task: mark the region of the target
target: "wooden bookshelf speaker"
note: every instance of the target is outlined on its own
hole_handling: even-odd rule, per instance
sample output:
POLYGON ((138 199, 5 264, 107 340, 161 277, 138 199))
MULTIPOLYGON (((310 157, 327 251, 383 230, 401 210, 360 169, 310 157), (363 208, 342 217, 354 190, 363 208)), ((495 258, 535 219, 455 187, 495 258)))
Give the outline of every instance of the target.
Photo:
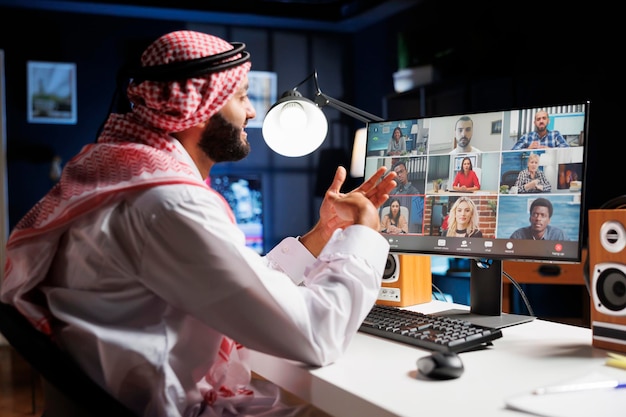
POLYGON ((387 260, 377 304, 401 307, 429 302, 432 297, 432 278, 430 257, 421 255, 405 255, 390 253, 387 260))
POLYGON ((599 348, 626 352, 626 209, 599 209, 589 211, 589 270, 591 297, 591 324, 593 337, 592 345, 599 348))

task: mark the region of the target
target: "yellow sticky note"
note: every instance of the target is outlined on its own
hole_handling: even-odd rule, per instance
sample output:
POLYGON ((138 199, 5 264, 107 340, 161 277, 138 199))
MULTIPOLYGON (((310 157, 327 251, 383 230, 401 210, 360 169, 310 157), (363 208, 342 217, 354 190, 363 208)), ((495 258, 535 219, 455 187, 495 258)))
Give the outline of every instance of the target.
POLYGON ((624 355, 620 355, 615 353, 609 352, 608 357, 605 364, 609 366, 626 369, 626 356, 624 355))

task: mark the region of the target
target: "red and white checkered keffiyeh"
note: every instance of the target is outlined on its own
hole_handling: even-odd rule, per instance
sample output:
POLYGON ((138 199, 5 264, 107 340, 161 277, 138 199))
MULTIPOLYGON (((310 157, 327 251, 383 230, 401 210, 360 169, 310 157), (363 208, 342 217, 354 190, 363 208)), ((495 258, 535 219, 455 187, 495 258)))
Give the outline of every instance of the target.
MULTIPOLYGON (((128 97, 134 105, 133 114, 143 124, 167 132, 178 132, 189 128, 207 120, 219 110, 233 94, 243 77, 250 70, 250 63, 246 62, 233 68, 201 77, 169 82, 151 81, 130 84, 127 90, 128 97)), ((142 55, 141 62, 143 67, 167 64, 210 56, 233 49, 230 43, 217 37, 193 31, 178 31, 163 36, 149 46, 142 55)), ((229 60, 237 59, 238 55, 229 60)))
MULTIPOLYGON (((127 96, 133 104, 131 113, 118 118, 112 123, 107 123, 97 142, 122 142, 131 141, 143 143, 161 149, 172 150, 171 138, 167 133, 182 131, 207 120, 221 109, 238 87, 252 65, 248 61, 240 65, 221 71, 194 78, 171 81, 155 81, 131 82, 127 88, 127 96)), ((220 38, 207 34, 191 31, 176 31, 163 36, 151 44, 142 54, 141 63, 143 67, 148 67, 186 61, 214 55, 234 49, 231 44, 220 38)), ((236 55, 229 60, 235 60, 242 55, 236 55)))

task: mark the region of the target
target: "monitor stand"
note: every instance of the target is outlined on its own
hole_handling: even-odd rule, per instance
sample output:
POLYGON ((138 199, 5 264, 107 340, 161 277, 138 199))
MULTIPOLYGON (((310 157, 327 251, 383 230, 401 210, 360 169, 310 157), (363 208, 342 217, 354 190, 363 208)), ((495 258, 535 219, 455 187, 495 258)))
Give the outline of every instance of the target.
POLYGON ((470 269, 470 311, 455 309, 433 313, 434 315, 455 318, 465 320, 477 325, 491 327, 500 329, 506 327, 533 321, 536 317, 525 315, 510 314, 502 312, 502 262, 498 260, 497 261, 472 259, 470 269))

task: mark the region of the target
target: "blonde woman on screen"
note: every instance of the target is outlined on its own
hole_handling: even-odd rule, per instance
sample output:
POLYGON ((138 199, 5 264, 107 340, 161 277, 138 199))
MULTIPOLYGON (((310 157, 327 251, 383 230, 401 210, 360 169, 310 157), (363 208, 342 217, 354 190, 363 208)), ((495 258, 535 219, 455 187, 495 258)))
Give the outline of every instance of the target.
POLYGON ((478 213, 474 202, 469 197, 460 197, 455 202, 450 210, 447 234, 448 237, 482 237, 482 233, 478 228, 478 213))

